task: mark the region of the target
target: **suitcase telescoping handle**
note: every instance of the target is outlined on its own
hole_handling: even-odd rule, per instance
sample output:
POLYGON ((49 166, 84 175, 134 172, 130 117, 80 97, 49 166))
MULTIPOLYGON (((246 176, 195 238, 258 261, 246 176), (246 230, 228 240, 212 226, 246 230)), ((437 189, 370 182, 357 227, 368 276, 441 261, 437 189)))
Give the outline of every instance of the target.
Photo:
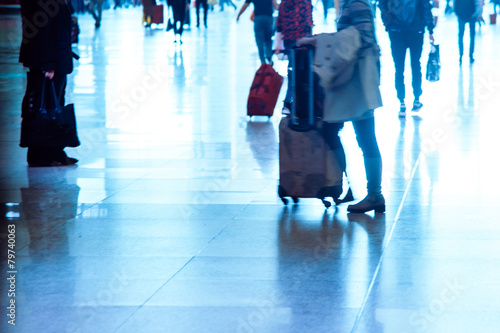
POLYGON ((291 107, 291 121, 288 123, 290 128, 296 131, 308 131, 315 128, 314 109, 314 101, 312 59, 313 59, 314 51, 312 47, 296 47, 292 49, 290 62, 292 68, 290 80, 290 87, 293 93, 293 99, 291 107), (297 95, 297 89, 305 90, 301 96, 307 96, 307 104, 302 103, 299 107, 306 108, 308 112, 301 112, 301 118, 297 113, 297 106, 298 102, 297 95), (297 85, 297 71, 302 71, 308 74, 306 77, 302 77, 303 81, 298 88, 297 85))

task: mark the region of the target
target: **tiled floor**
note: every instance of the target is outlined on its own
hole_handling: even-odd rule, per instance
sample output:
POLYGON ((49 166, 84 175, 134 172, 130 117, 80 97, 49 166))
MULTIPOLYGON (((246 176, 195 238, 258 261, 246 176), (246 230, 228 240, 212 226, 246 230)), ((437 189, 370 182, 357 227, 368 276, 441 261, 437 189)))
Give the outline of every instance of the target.
MULTIPOLYGON (((481 332, 500 332, 500 179, 499 175, 500 27, 486 24, 478 32, 475 65, 458 65, 456 17, 440 13, 436 35, 441 45, 442 79, 437 83, 424 82, 423 119, 398 120, 393 78, 394 72, 387 36, 379 22, 376 30, 382 51, 382 91, 385 106, 376 111, 377 132, 384 160, 383 190, 388 204, 386 214, 347 214, 345 204, 325 210, 320 200, 301 200, 300 205, 284 207, 277 195, 279 109, 272 119, 246 119, 246 98, 258 61, 249 11, 236 23, 234 9, 210 11, 208 28, 186 30, 182 47, 173 45, 173 36, 162 30, 146 30, 140 26, 140 8, 105 11, 101 30, 95 30, 90 15, 79 15, 82 32, 77 50, 81 57, 69 79, 67 100, 76 104, 81 147, 66 150, 80 161, 77 167, 28 168, 25 161, 26 151, 18 146, 20 126, 20 105, 25 86, 25 72, 17 62, 21 20, 15 16, 1 17, 0 130, 0 195, 2 230, 1 301, 0 332, 180 332, 184 333, 255 332, 481 332), (7 234, 9 224, 15 224, 15 297, 8 297, 7 234), (16 300, 16 327, 8 325, 9 300, 16 300)), ((348 157, 350 181, 358 200, 366 194, 362 158, 349 125, 342 134, 348 157)), ((332 31, 334 11, 325 23, 317 6, 315 32, 332 31)), ((424 66, 430 46, 426 43, 422 62, 424 66)))

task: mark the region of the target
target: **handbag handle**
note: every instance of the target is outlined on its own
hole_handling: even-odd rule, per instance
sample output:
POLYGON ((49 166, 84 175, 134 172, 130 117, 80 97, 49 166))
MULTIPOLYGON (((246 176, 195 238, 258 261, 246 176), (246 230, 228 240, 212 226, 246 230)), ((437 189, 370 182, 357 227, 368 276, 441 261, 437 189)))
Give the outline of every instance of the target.
MULTIPOLYGON (((40 105, 40 110, 42 113, 46 113, 45 95, 45 91, 46 81, 50 79, 44 78, 42 85, 42 95, 40 105)), ((55 109, 60 109, 60 105, 59 98, 58 98, 53 80, 50 80, 51 91, 53 96, 55 109)), ((63 86, 62 84, 61 87, 61 93, 58 95, 60 96, 62 92, 63 86)))

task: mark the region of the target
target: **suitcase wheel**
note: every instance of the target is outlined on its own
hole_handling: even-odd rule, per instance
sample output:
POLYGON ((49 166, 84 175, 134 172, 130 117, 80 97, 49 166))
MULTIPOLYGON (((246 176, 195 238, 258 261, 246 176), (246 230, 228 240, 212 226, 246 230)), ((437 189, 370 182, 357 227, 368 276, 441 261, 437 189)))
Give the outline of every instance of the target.
POLYGON ((280 197, 280 198, 282 201, 284 205, 288 205, 288 199, 287 199, 284 197, 280 197))
POLYGON ((322 201, 325 207, 328 208, 331 206, 331 202, 326 200, 322 199, 322 201))
POLYGON ((295 197, 292 197, 292 199, 295 205, 296 204, 299 202, 299 198, 295 197))

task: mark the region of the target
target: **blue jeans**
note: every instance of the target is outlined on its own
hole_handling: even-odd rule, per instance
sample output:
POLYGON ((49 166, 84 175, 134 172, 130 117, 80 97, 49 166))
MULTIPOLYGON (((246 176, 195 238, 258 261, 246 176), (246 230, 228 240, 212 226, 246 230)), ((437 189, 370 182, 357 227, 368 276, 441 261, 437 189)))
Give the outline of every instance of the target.
POLYGON ((256 43, 258 48, 259 56, 261 63, 270 63, 272 56, 273 52, 272 47, 273 25, 273 17, 264 15, 254 16, 254 31, 256 43))
POLYGON ((418 99, 422 93, 422 77, 420 60, 423 47, 423 39, 424 33, 417 31, 389 31, 389 35, 393 60, 395 65, 395 85, 397 93, 397 98, 402 102, 404 102, 405 95, 404 72, 405 66, 406 50, 409 49, 410 53, 411 68, 412 74, 412 86, 415 99, 418 99))
POLYGON ((458 18, 459 29, 459 35, 458 33, 459 41, 459 53, 460 57, 462 57, 464 52, 464 46, 463 39, 465 30, 465 26, 467 23, 469 24, 470 40, 469 54, 470 58, 473 58, 473 56, 475 45, 475 27, 477 19, 475 16, 474 18, 470 18, 469 20, 458 18))

